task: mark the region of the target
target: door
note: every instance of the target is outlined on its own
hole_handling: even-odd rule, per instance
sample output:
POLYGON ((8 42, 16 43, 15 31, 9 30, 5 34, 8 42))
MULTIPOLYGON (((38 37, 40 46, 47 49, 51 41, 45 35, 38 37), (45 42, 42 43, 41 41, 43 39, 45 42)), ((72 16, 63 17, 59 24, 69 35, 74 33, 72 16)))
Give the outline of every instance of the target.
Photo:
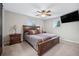
POLYGON ((2 4, 0 2, 0 56, 2 52, 2 4))

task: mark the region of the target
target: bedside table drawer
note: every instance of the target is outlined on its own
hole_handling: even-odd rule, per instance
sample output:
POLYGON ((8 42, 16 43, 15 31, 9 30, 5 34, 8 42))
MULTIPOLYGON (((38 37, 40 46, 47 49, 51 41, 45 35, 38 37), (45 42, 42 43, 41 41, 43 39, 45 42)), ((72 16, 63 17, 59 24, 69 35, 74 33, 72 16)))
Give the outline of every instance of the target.
POLYGON ((21 41, 21 34, 11 34, 10 37, 10 44, 20 43, 21 41))

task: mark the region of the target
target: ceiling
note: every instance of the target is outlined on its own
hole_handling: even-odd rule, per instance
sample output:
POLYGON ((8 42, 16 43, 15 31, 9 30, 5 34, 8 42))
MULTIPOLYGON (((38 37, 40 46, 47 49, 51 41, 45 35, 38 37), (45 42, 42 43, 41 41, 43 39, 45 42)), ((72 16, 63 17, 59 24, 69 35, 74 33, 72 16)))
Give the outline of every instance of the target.
POLYGON ((58 17, 64 14, 74 11, 79 9, 78 5, 79 7, 79 4, 77 3, 4 3, 3 6, 4 6, 4 10, 5 10, 18 13, 32 17, 44 19, 45 20, 46 19, 58 17), (52 16, 43 17, 37 16, 35 15, 39 14, 36 12, 41 10, 51 10, 52 12, 51 11, 52 16))

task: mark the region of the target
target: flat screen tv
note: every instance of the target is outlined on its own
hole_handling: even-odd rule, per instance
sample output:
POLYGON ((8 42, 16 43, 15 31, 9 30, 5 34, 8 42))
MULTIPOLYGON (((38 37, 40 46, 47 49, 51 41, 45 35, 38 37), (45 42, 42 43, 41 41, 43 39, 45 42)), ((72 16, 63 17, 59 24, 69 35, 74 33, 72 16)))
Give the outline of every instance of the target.
POLYGON ((79 21, 79 16, 78 11, 73 11, 75 12, 72 12, 68 14, 61 16, 61 22, 64 23, 76 21, 79 21))

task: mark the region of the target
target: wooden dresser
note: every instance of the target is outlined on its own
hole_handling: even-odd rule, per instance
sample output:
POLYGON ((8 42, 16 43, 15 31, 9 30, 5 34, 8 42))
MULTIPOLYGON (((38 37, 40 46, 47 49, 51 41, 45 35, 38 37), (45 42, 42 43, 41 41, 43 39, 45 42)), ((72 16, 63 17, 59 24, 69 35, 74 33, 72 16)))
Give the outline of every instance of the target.
POLYGON ((18 43, 22 42, 21 41, 21 34, 15 33, 17 34, 12 34, 8 35, 10 36, 10 45, 18 43))

